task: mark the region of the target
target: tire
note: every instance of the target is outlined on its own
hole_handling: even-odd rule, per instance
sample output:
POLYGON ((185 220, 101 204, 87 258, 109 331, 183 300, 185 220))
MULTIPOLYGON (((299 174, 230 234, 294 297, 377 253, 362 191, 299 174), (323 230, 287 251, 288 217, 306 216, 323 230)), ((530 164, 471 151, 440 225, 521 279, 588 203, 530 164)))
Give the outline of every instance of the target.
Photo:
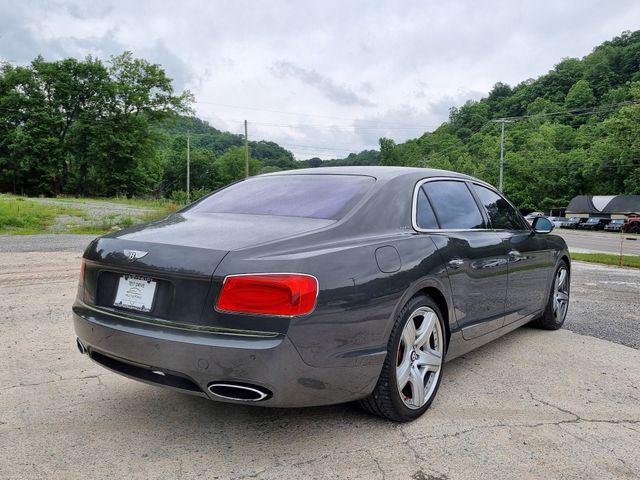
POLYGON ((566 262, 562 260, 554 272, 553 283, 545 310, 542 316, 533 322, 532 325, 539 328, 550 330, 556 330, 562 327, 564 323, 568 309, 570 296, 570 272, 566 262))
POLYGON ((418 418, 429 408, 435 397, 442 377, 443 361, 446 351, 446 339, 442 313, 433 299, 428 296, 420 294, 411 298, 397 316, 388 342, 387 353, 381 373, 375 388, 371 395, 359 402, 362 408, 369 413, 397 422, 407 422, 418 418), (403 381, 403 386, 398 385, 403 381))

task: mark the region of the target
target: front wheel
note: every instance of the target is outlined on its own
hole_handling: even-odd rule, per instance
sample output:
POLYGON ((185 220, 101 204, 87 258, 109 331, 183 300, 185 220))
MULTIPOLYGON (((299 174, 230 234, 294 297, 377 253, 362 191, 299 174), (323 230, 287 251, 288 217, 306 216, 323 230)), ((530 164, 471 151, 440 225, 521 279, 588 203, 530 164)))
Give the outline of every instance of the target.
POLYGON ((433 402, 441 381, 445 346, 444 326, 441 313, 436 303, 427 295, 418 295, 409 300, 396 319, 388 344, 387 354, 380 377, 372 394, 360 402, 361 406, 370 413, 392 420, 402 422, 410 421, 422 415, 433 402))

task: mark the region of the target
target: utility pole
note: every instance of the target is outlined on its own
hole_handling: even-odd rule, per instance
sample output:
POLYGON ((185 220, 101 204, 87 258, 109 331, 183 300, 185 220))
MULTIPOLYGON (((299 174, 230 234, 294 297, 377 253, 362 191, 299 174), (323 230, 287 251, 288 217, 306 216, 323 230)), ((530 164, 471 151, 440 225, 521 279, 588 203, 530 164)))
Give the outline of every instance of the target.
POLYGON ((500 161, 499 184, 499 192, 503 192, 503 182, 504 160, 504 156, 505 134, 505 119, 503 118, 501 122, 501 131, 500 154, 500 161))
POLYGON ((190 136, 188 133, 187 138, 187 178, 186 185, 187 203, 190 203, 190 136))
POLYGON ((248 140, 248 133, 247 120, 244 120, 245 142, 245 178, 249 178, 249 159, 248 140))
POLYGON ((502 119, 492 120, 501 124, 501 138, 500 143, 499 178, 499 192, 503 192, 504 161, 505 136, 505 123, 510 123, 513 121, 510 121, 505 118, 500 118, 502 119))

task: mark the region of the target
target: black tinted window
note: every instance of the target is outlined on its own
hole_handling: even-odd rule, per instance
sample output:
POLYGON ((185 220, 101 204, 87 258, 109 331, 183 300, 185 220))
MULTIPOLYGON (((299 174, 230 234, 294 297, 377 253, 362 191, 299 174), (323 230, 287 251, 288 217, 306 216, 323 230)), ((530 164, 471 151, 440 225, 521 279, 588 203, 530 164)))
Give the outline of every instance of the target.
POLYGON ((206 198, 189 210, 200 213, 228 213, 302 217, 328 219, 338 219, 357 203, 376 180, 372 177, 345 175, 277 175, 251 178, 228 187, 206 198))
POLYGON ((418 195, 416 209, 416 222, 418 227, 424 229, 439 229, 438 224, 431 206, 422 188, 418 189, 418 195))
POLYGON ((503 198, 493 191, 487 188, 474 184, 473 188, 487 211, 491 223, 491 227, 495 229, 518 230, 524 230, 528 229, 518 212, 503 198))
POLYGON ((450 181, 436 181, 425 183, 423 187, 425 190, 432 204, 442 229, 465 229, 484 228, 484 221, 476 203, 471 193, 464 182, 450 181))

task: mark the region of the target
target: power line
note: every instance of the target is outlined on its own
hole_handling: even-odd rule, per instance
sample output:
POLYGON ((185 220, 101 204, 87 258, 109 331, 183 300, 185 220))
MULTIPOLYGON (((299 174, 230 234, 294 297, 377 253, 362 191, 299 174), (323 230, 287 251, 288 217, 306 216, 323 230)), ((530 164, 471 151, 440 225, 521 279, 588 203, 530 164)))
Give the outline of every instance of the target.
POLYGON ((302 147, 315 149, 326 150, 348 151, 354 149, 367 150, 367 147, 357 147, 341 145, 339 146, 337 145, 333 147, 326 147, 307 145, 299 144, 277 143, 281 145, 293 147, 302 147), (336 147, 345 147, 343 148, 334 148, 336 147))
MULTIPOLYGON (((530 118, 550 116, 555 116, 569 114, 574 116, 588 114, 601 111, 607 111, 623 106, 638 104, 640 103, 632 100, 618 103, 605 106, 561 111, 518 116, 504 117, 507 120, 515 121, 526 118, 530 118)), ((493 119, 493 121, 499 121, 502 119, 493 119)))
MULTIPOLYGON (((559 169, 569 167, 565 164, 551 165, 536 165, 532 163, 528 165, 520 163, 521 164, 508 164, 508 166, 513 166, 519 168, 526 166, 530 166, 535 169, 559 169)), ((640 164, 630 164, 604 165, 595 164, 592 166, 596 169, 605 168, 632 167, 639 167, 640 164)))
POLYGON ((439 127, 441 125, 416 125, 412 127, 403 127, 399 126, 395 127, 391 126, 371 127, 362 127, 354 125, 340 125, 318 124, 279 124, 263 122, 258 122, 252 121, 251 123, 255 125, 278 128, 288 128, 299 129, 316 128, 333 129, 331 130, 340 129, 362 131, 387 131, 400 130, 405 131, 422 130, 439 127))
MULTIPOLYGON (((222 103, 213 102, 205 100, 197 100, 193 102, 199 104, 206 104, 216 106, 243 110, 262 111, 262 112, 277 113, 285 115, 304 116, 322 118, 338 119, 342 120, 369 123, 375 124, 375 125, 388 123, 387 122, 381 122, 374 120, 370 121, 357 118, 326 115, 311 113, 286 111, 255 107, 240 106, 222 103)), ((412 124, 405 124, 389 123, 391 125, 398 125, 412 128, 412 124)))

